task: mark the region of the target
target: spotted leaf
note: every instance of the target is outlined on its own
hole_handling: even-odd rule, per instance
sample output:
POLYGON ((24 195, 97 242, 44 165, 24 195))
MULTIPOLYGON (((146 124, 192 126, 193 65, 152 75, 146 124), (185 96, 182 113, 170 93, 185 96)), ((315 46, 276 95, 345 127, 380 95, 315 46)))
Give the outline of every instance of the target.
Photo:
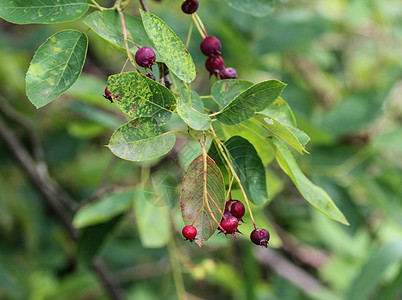
POLYGON ((148 117, 140 117, 132 120, 118 128, 113 134, 108 145, 109 149, 117 156, 124 159, 134 161, 141 161, 153 159, 161 156, 169 152, 173 147, 175 143, 175 134, 172 132, 163 133, 159 127, 155 119, 148 117))
POLYGON ((65 30, 57 33, 46 40, 39 48, 36 52, 27 71, 26 78, 26 90, 29 100, 38 108, 47 104, 59 96, 72 86, 80 76, 86 56, 88 44, 88 39, 85 34, 75 30, 65 30))
POLYGON ((168 122, 171 117, 172 111, 176 103, 173 94, 166 87, 143 75, 136 72, 129 72, 112 75, 108 78, 108 89, 113 96, 113 101, 122 112, 133 118, 149 116, 157 120, 159 125, 162 125, 168 122))

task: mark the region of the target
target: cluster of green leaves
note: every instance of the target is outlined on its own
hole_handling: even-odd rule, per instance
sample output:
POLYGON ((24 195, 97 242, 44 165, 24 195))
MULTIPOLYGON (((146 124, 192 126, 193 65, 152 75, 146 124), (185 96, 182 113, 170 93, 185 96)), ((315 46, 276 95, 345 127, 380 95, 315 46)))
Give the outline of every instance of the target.
MULTIPOLYGON (((287 144, 302 154, 306 152, 305 146, 310 138, 296 127, 296 122, 292 112, 284 99, 279 97, 286 85, 278 80, 267 80, 255 84, 245 80, 218 81, 211 87, 211 98, 219 108, 216 112, 205 108, 202 100, 189 84, 197 77, 192 57, 178 36, 165 22, 155 15, 141 10, 141 19, 122 13, 118 5, 116 8, 93 12, 86 17, 84 23, 98 35, 121 50, 125 49, 134 54, 137 48, 132 45, 128 46, 122 34, 121 13, 125 21, 125 29, 133 42, 140 47, 151 46, 157 51, 157 61, 165 64, 169 69, 173 80, 180 82, 181 90, 169 89, 139 72, 126 72, 110 76, 106 84, 116 107, 131 119, 115 130, 107 146, 118 157, 133 161, 142 161, 154 159, 169 153, 175 144, 176 137, 173 131, 165 132, 160 128, 169 122, 174 112, 187 124, 189 130, 202 131, 210 134, 210 138, 220 143, 212 128, 225 132, 223 148, 217 147, 216 155, 224 150, 231 161, 221 161, 219 168, 224 169, 232 165, 247 198, 254 204, 261 205, 268 199, 266 180, 266 170, 258 151, 248 139, 251 134, 270 148, 265 150, 273 154, 284 172, 289 176, 305 199, 324 214, 346 225, 346 219, 325 191, 315 185, 302 173, 287 146, 287 144), (246 133, 242 137, 238 132, 246 133)), ((28 98, 38 108, 48 104, 72 86, 80 76, 85 60, 88 44, 87 35, 76 30, 63 30, 53 35, 44 42, 35 53, 26 75, 26 90, 28 98)), ((186 224, 195 221, 200 245, 212 235, 224 205, 224 197, 211 197, 214 188, 225 193, 225 184, 222 173, 210 171, 217 177, 214 183, 219 185, 213 188, 205 181, 196 181, 198 185, 206 185, 207 189, 199 188, 200 194, 185 194, 192 190, 197 190, 192 182, 202 170, 199 160, 201 156, 191 163, 183 182, 181 201, 183 219, 186 224), (218 210, 207 211, 208 198, 206 192, 218 210), (200 221, 196 220, 202 211, 200 221)), ((69 0, 60 6, 58 1, 39 2, 36 6, 26 2, 24 6, 11 1, 0 12, 9 21, 20 23, 52 23, 70 21, 83 16, 88 8, 85 1, 69 0)), ((229 1, 230 5, 257 15, 269 13, 271 6, 263 3, 229 1)), ((214 165, 212 158, 208 156, 208 166, 214 165)))
MULTIPOLYGON (((303 147, 306 140, 295 129, 295 118, 284 110, 285 115, 266 107, 268 118, 260 113, 238 125, 218 127, 219 121, 212 122, 218 135, 229 150, 231 136, 241 136, 253 145, 264 165, 270 199, 278 199, 254 208, 256 222, 267 228, 279 228, 283 235, 273 234, 268 253, 286 252, 288 257, 298 257, 296 265, 319 282, 325 282, 326 293, 321 295, 303 285, 304 280, 288 277, 285 268, 275 272, 266 263, 249 243, 232 243, 231 239, 211 238, 201 251, 183 242, 175 253, 165 247, 173 234, 181 229, 179 205, 157 203, 161 198, 176 199, 174 191, 183 174, 176 164, 161 164, 161 160, 135 164, 122 160, 114 161, 112 153, 103 147, 113 130, 126 122, 118 117, 116 106, 100 100, 105 81, 84 73, 63 98, 68 100, 36 112, 26 105, 23 86, 25 72, 33 49, 56 29, 68 29, 71 24, 24 26, 6 25, 0 29, 0 81, 2 101, 6 101, 32 122, 43 143, 51 174, 79 201, 98 191, 100 182, 132 187, 149 166, 156 166, 150 176, 152 184, 131 193, 118 191, 82 208, 74 224, 86 234, 78 241, 80 260, 87 261, 96 254, 101 256, 113 271, 114 278, 121 284, 128 299, 177 299, 168 261, 168 252, 181 259, 186 289, 201 298, 253 298, 298 300, 313 299, 398 299, 401 295, 401 215, 401 139, 399 81, 402 62, 398 45, 402 44, 401 2, 393 0, 373 1, 277 1, 277 10, 267 18, 255 18, 228 8, 227 1, 201 1, 200 15, 211 32, 223 41, 226 62, 236 67, 242 77, 258 82, 267 78, 279 78, 288 85, 282 94, 297 116, 298 126, 312 138, 308 148, 312 155, 294 155, 301 170, 326 190, 348 219, 350 226, 343 226, 310 209, 300 201, 300 194, 277 166, 271 144, 258 136, 267 134, 266 127, 279 122, 293 132, 303 147), (119 217, 133 208, 135 225, 131 214, 119 217), (119 220, 118 230, 111 231, 119 220)), ((81 299, 105 297, 99 284, 87 267, 64 272, 74 250, 32 186, 14 163, 7 149, 0 142, 0 299, 81 299)), ((172 26, 183 41, 190 22, 169 0, 148 3, 152 11, 172 26)), ((94 58, 110 58, 98 67, 119 72, 124 60, 118 55, 112 55, 105 42, 89 32, 94 58)), ((178 135, 178 165, 186 169, 201 150, 198 141, 188 140, 185 145, 178 135)), ((211 93, 202 72, 197 72, 198 81, 190 85, 203 95, 211 93)), ((191 42, 189 49, 198 69, 203 63, 196 43, 191 42)), ((178 119, 191 120, 184 111, 180 118, 174 113, 162 133, 178 124, 178 119)), ((247 239, 250 220, 247 216, 238 240, 247 239)), ((205 131, 204 118, 209 112, 201 110, 198 128, 205 131)), ((16 133, 29 145, 29 137, 16 125, 16 133)), ((213 156, 213 143, 208 153, 220 167, 219 155, 213 156)), ((222 103, 210 110, 217 112, 227 104, 222 103)), ((227 183, 227 168, 221 168, 223 177, 227 183)), ((240 199, 239 189, 234 187, 233 196, 240 199)), ((75 28, 82 32, 87 29, 77 23, 75 28)), ((289 163, 288 174, 297 174, 289 163)), ((289 146, 284 134, 279 141, 289 146)), ((209 99, 200 98, 209 109, 209 99)), ((279 97, 272 105, 278 106, 282 103, 279 97)), ((294 175, 300 184, 304 180, 298 175, 294 175)), ((175 95, 178 112, 180 98, 175 95)), ((121 41, 121 28, 116 26, 121 41)), ((136 47, 129 42, 133 53, 136 47)))

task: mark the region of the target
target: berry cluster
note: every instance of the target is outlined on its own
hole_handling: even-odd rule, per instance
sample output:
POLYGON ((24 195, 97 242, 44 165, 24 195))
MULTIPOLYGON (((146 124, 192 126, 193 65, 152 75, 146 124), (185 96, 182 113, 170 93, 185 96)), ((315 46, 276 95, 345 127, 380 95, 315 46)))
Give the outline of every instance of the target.
POLYGON ((231 67, 226 68, 224 65, 224 59, 219 55, 223 54, 220 52, 221 48, 221 43, 219 39, 213 36, 209 36, 202 40, 200 47, 202 53, 208 57, 205 63, 206 69, 210 72, 210 76, 214 75, 217 77, 218 73, 222 79, 232 79, 237 78, 236 70, 231 67))
POLYGON ((238 200, 230 200, 226 202, 223 217, 221 221, 219 230, 224 233, 227 234, 232 234, 234 237, 236 232, 241 233, 238 229, 239 221, 243 222, 242 217, 244 216, 245 210, 244 205, 238 200), (221 230, 224 229, 224 231, 221 230))
MULTIPOLYGON (((225 234, 230 234, 234 237, 236 233, 242 233, 238 230, 239 222, 244 222, 242 219, 245 213, 245 208, 242 202, 238 200, 232 200, 232 199, 226 202, 224 211, 223 216, 220 222, 218 229, 225 234)), ((265 229, 260 228, 256 228, 252 232, 250 236, 251 240, 254 244, 262 246, 267 247, 269 240, 270 236, 269 232, 265 229)), ((183 228, 182 233, 186 240, 193 242, 196 238, 197 233, 197 229, 192 225, 187 225, 183 228)))

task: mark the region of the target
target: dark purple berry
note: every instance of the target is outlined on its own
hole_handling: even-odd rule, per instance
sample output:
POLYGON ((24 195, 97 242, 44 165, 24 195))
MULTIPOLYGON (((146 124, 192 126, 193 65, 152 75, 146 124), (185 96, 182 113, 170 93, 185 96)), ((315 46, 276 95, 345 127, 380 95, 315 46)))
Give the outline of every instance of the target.
POLYGON ((220 74, 221 79, 233 79, 237 78, 237 74, 235 69, 231 67, 229 67, 221 69, 219 74, 220 74))
POLYGON ((210 72, 210 76, 213 75, 217 76, 217 75, 224 66, 224 61, 222 57, 220 56, 210 56, 212 57, 208 57, 205 63, 205 65, 206 69, 210 72))
POLYGON ((204 55, 209 56, 213 56, 221 54, 220 49, 221 51, 221 43, 219 39, 213 36, 209 36, 202 40, 202 41, 200 45, 201 50, 204 55))
POLYGON ((228 211, 226 211, 226 208, 223 214, 223 217, 221 218, 221 222, 225 219, 233 215, 228 211))
POLYGON ((155 54, 153 50, 151 48, 147 47, 143 47, 139 49, 138 50, 135 55, 135 60, 138 65, 145 68, 146 69, 148 68, 152 70, 152 65, 156 64, 155 63, 155 54))
POLYGON ((250 236, 251 241, 255 244, 258 245, 262 246, 267 247, 268 241, 269 243, 270 236, 269 232, 266 229, 258 228, 254 230, 253 230, 250 236))
POLYGON ((184 1, 181 7, 182 11, 187 14, 192 14, 196 12, 198 8, 199 4, 198 0, 188 0, 184 1))
POLYGON ((182 229, 182 233, 186 240, 194 241, 197 234, 197 229, 192 225, 187 225, 182 229))
POLYGON ((112 103, 113 103, 113 97, 112 99, 113 94, 108 91, 108 88, 107 85, 104 92, 106 94, 102 96, 107 99, 112 103))
POLYGON ((152 74, 154 73, 146 73, 148 74, 143 74, 146 76, 151 79, 155 81, 156 80, 154 75, 152 74))
POLYGON ((225 234, 233 234, 238 231, 237 228, 239 224, 237 218, 233 216, 230 216, 223 220, 222 220, 220 224, 223 229, 225 234))
POLYGON ((239 220, 241 220, 245 213, 245 208, 243 204, 243 203, 238 200, 231 200, 227 202, 230 203, 228 207, 228 211, 235 217, 239 220))

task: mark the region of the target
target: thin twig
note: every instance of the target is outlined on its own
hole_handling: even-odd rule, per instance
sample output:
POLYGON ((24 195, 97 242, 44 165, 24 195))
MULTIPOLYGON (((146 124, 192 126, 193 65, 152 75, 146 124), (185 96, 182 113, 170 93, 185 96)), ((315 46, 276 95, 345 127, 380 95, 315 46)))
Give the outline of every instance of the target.
POLYGON ((172 84, 168 75, 169 75, 169 70, 165 64, 166 63, 158 62, 159 71, 160 79, 160 84, 163 85, 169 89, 171 88, 172 84))
POLYGON ((4 97, 0 96, 0 110, 3 111, 6 116, 10 119, 21 125, 28 133, 32 147, 33 152, 35 159, 42 161, 44 160, 44 153, 42 148, 40 144, 38 136, 33 126, 29 120, 24 117, 19 113, 10 105, 9 105, 7 101, 4 97))
POLYGON ((325 291, 326 289, 319 281, 301 268, 292 263, 275 250, 269 248, 265 249, 259 247, 254 250, 254 256, 261 264, 269 267, 275 271, 278 274, 294 284, 294 285, 298 287, 308 295, 317 295, 321 291, 325 291))
POLYGON ((93 261, 92 260, 91 267, 95 272, 100 280, 103 284, 105 288, 108 292, 112 299, 117 300, 124 300, 125 298, 121 291, 117 288, 117 284, 115 283, 114 279, 110 274, 108 270, 101 259, 98 258, 93 261))
POLYGON ((254 227, 256 230, 257 228, 251 209, 248 199, 247 195, 241 182, 232 165, 228 157, 226 156, 225 151, 223 148, 223 144, 218 138, 214 130, 212 125, 211 124, 210 130, 212 133, 218 147, 232 174, 235 178, 238 183, 241 190, 247 207, 254 227))
MULTIPOLYGON (((21 143, 7 127, 0 118, 0 137, 13 155, 23 171, 24 170, 28 177, 35 187, 43 197, 47 204, 51 209, 57 219, 66 231, 69 238, 74 241, 77 241, 78 236, 78 232, 73 226, 65 208, 61 204, 66 202, 70 203, 74 202, 57 184, 47 173, 47 167, 43 168, 44 161, 40 164, 36 164, 28 152, 21 143)), ((119 288, 115 283, 100 259, 95 259, 91 266, 92 268, 113 300, 122 300, 124 298, 119 288)))
POLYGON ((28 152, 19 141, 0 119, 0 137, 13 155, 22 168, 26 173, 35 186, 46 200, 49 206, 52 210, 65 229, 69 237, 74 240, 77 238, 77 231, 71 224, 69 218, 65 212, 65 208, 61 204, 60 198, 61 194, 58 188, 54 183, 35 163, 28 152))
POLYGON ((136 65, 134 61, 134 59, 129 49, 128 43, 127 32, 124 18, 123 14, 121 10, 119 10, 120 19, 121 21, 123 34, 124 40, 127 56, 137 72, 140 73, 140 72, 136 65))
POLYGON ((188 48, 190 41, 192 33, 193 25, 194 25, 194 21, 192 19, 192 22, 191 22, 187 38, 186 43, 185 49, 188 50, 188 48))
POLYGON ((205 142, 204 142, 200 139, 199 141, 201 145, 202 149, 203 159, 204 172, 203 173, 203 180, 204 180, 203 184, 204 192, 203 190, 204 196, 204 201, 211 216, 215 222, 222 231, 222 232, 226 232, 220 224, 216 219, 210 207, 207 195, 208 195, 207 188, 207 155, 205 146, 205 142))
POLYGON ((145 0, 139 0, 140 4, 142 8, 145 12, 149 12, 148 8, 146 4, 145 0))

